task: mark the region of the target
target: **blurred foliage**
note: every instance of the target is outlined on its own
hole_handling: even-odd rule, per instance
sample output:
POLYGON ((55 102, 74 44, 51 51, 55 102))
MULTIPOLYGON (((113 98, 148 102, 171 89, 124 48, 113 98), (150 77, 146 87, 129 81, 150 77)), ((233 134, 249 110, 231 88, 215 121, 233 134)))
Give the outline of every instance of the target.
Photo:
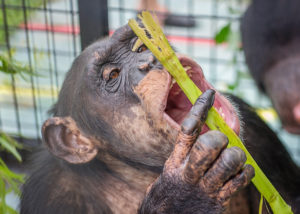
POLYGON ((231 23, 229 23, 227 24, 218 31, 220 32, 217 32, 215 36, 215 40, 216 44, 220 44, 228 41, 229 36, 231 33, 231 27, 230 29, 231 23))
MULTIPOLYGON (((24 13, 22 9, 23 8, 11 8, 7 6, 23 6, 23 0, 5 0, 0 2, 1 8, 2 8, 3 1, 4 3, 6 7, 6 14, 3 13, 2 9, 0 11, 0 25, 4 27, 5 26, 4 19, 4 15, 6 15, 6 21, 8 26, 17 29, 19 26, 24 20, 24 13)), ((24 0, 25 4, 25 6, 36 7, 43 5, 44 0, 24 0)), ((0 33, 0 44, 4 44, 6 40, 5 34, 5 30, 1 30, 0 33)), ((32 11, 32 10, 26 10, 26 14, 28 18, 32 11)), ((9 30, 9 34, 13 31, 9 30)))
MULTIPOLYGON (((37 75, 37 74, 31 71, 31 70, 28 65, 17 61, 12 57, 8 57, 7 54, 0 54, 0 72, 7 74, 17 75, 21 77, 25 80, 27 80, 28 75, 38 76, 37 75)), ((14 51, 12 49, 11 54, 14 55, 14 51)))
MULTIPOLYGON (((0 156, 0 213, 7 214, 14 214, 19 213, 11 207, 6 203, 6 198, 8 194, 13 193, 19 196, 20 192, 19 186, 24 182, 24 175, 16 173, 10 170, 2 158, 0 156)), ((46 4, 47 0, 5 0, 0 3, 3 9, 3 2, 6 7, 5 14, 0 9, 0 25, 5 27, 4 19, 4 15, 6 18, 6 23, 9 28, 8 36, 11 36, 12 31, 11 28, 16 29, 24 22, 24 12, 22 8, 25 2, 25 7, 37 7, 42 6, 45 1, 46 4), (14 8, 9 6, 17 6, 14 8)), ((11 57, 6 53, 0 53, 0 72, 4 74, 9 75, 19 76, 25 80, 27 80, 29 76, 36 75, 38 74, 33 73, 29 66, 23 63, 17 61, 11 57)), ((21 156, 17 150, 18 149, 22 149, 21 145, 9 136, 0 130, 0 152, 5 152, 10 154, 20 162, 22 161, 21 156)), ((5 30, 0 30, 0 43, 4 44, 6 40, 5 30)), ((10 52, 10 56, 13 56, 15 54, 15 50, 11 48, 10 52)), ((31 14, 32 10, 26 10, 27 18, 31 14)))
POLYGON ((235 70, 236 76, 232 83, 227 85, 227 90, 232 93, 236 93, 236 89, 237 89, 240 83, 242 78, 251 78, 251 77, 246 68, 242 68, 240 65, 239 60, 243 58, 243 54, 241 45, 241 41, 239 23, 239 17, 241 17, 249 2, 248 0, 224 0, 223 3, 225 3, 228 11, 232 18, 228 20, 228 22, 219 29, 216 33, 214 38, 217 45, 224 44, 231 50, 233 54, 230 64, 233 68, 235 70))
MULTIPOLYGON (((10 170, 5 163, 1 157, 0 158, 0 213, 6 214, 14 214, 18 212, 15 210, 6 203, 6 197, 9 193, 13 192, 15 194, 20 195, 20 191, 19 187, 24 181, 24 175, 15 173, 10 170)), ((0 152, 5 151, 13 155, 17 160, 21 162, 22 160, 20 155, 17 150, 22 148, 22 146, 17 142, 6 134, 0 131, 0 152)))
POLYGON ((245 66, 241 39, 240 24, 240 19, 247 8, 250 2, 249 0, 219 0, 219 3, 222 3, 227 9, 230 18, 223 25, 215 34, 215 43, 218 45, 225 45, 229 49, 232 54, 232 57, 228 66, 234 71, 235 75, 234 79, 229 83, 222 85, 224 91, 227 91, 242 98, 256 108, 259 116, 272 127, 279 126, 279 119, 275 111, 271 106, 271 103, 266 97, 265 104, 261 104, 261 99, 260 103, 256 101, 251 100, 249 96, 246 95, 244 83, 249 81, 253 81, 254 86, 255 84, 249 71, 247 66, 245 66))
MULTIPOLYGON (((24 181, 24 175, 15 173, 9 169, 2 158, 0 156, 0 213, 6 214, 14 214, 18 212, 15 210, 6 203, 6 198, 9 193, 13 193, 20 196, 20 191, 19 187, 24 181)), ((13 59, 8 57, 7 54, 0 54, 0 72, 9 75, 18 75, 25 79, 30 75, 36 75, 30 71, 29 67, 13 59)), ((22 159, 17 149, 22 149, 22 146, 17 142, 6 134, 0 130, 0 152, 4 151, 11 154, 21 163, 22 159)), ((15 54, 12 50, 11 55, 15 54)))

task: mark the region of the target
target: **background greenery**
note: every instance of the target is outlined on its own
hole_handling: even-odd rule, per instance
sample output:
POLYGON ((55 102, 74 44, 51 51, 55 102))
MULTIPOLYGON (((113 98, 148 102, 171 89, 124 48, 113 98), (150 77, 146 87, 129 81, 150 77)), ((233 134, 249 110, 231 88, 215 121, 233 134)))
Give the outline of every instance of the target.
MULTIPOLYGON (((20 194, 20 186, 24 181, 24 175, 22 174, 16 173, 9 169, 7 165, 0 156, 0 213, 7 214, 15 214, 19 212, 15 210, 6 203, 6 199, 7 195, 11 193, 15 194, 19 196, 20 194)), ((41 0, 30 0, 25 1, 19 0, 6 0, 1 2, 1 7, 4 1, 6 8, 6 14, 3 14, 3 10, 0 10, 0 25, 5 27, 4 19, 4 15, 6 18, 7 26, 13 27, 9 29, 9 36, 16 29, 24 22, 24 12, 22 6, 37 7, 47 3, 47 1, 41 0), (10 6, 15 6, 14 8, 10 8, 10 6)), ((33 75, 28 66, 13 59, 13 57, 9 57, 7 53, 0 53, 0 72, 8 75, 12 75, 19 76, 23 79, 27 80, 29 75, 33 75)), ((5 133, 0 130, 0 152, 5 152, 10 154, 20 162, 22 161, 21 156, 17 150, 18 149, 22 149, 22 146, 12 138, 5 133)), ((0 32, 0 43, 5 44, 6 40, 5 29, 0 32)), ((26 10, 27 18, 32 11, 30 10, 26 10)), ((12 56, 15 54, 12 48, 10 55, 12 56)))
MULTIPOLYGON (((18 212, 15 210, 6 203, 6 197, 9 193, 13 192, 15 194, 20 195, 20 188, 19 190, 20 184, 24 183, 24 175, 16 173, 15 173, 9 169, 1 157, 0 158, 0 213, 7 214, 14 214, 18 212)), ((22 146, 10 137, 4 133, 0 131, 0 152, 3 151, 10 153, 20 162, 22 161, 21 157, 17 150, 22 148, 22 146)))
MULTIPOLYGON (((23 5, 23 1, 21 0, 5 0, 5 5, 15 6, 19 7, 10 8, 6 6, 6 17, 7 25, 17 29, 17 28, 24 20, 24 15, 23 8, 19 6, 24 6, 23 5)), ((45 5, 46 4, 48 0, 24 0, 25 7, 26 6, 35 7, 42 6, 44 1, 45 5)), ((5 31, 1 29, 0 34, 0 45, 1 43, 5 43, 5 31)), ((3 10, 0 10, 0 25, 3 26, 5 25, 4 21, 4 17, 3 10)), ((33 10, 26 10, 26 13, 27 17, 29 16, 32 11, 33 10)), ((0 4, 2 7, 2 5, 3 0, 0 4)))
MULTIPOLYGON (((24 181, 24 175, 16 173, 9 169, 4 161, 0 156, 0 213, 7 214, 14 214, 18 212, 11 207, 6 203, 6 198, 8 194, 13 193, 20 196, 20 191, 19 187, 24 181)), ((34 75, 29 70, 28 66, 9 58, 6 54, 0 54, 0 72, 9 75, 21 76, 24 80, 29 75, 34 75)), ((21 156, 17 150, 18 149, 22 149, 22 145, 21 145, 12 138, 0 130, 0 152, 6 152, 12 154, 20 163, 22 160, 21 156)))

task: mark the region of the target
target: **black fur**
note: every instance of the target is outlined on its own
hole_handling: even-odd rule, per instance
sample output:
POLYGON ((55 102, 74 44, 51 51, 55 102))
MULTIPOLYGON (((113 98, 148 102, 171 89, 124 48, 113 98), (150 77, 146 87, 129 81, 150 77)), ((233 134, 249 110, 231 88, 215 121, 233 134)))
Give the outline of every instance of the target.
POLYGON ((300 15, 299 11, 300 5, 300 1, 296 0, 254 0, 243 16, 241 23, 241 28, 243 48, 247 64, 251 73, 258 84, 264 90, 264 85, 262 81, 264 73, 279 61, 292 55, 300 53, 300 41, 299 41, 292 45, 289 44, 300 38, 300 15))
POLYGON ((221 204, 219 204, 218 200, 209 197, 204 193, 200 191, 199 187, 185 183, 180 183, 175 179, 169 176, 160 176, 150 191, 144 199, 138 213, 141 214, 192 214, 215 214, 222 213, 223 209, 221 204))
POLYGON ((296 0, 253 0, 243 17, 241 21, 241 36, 246 62, 253 77, 260 88, 270 99, 282 123, 282 127, 287 131, 293 134, 300 134, 300 93, 299 95, 300 87, 299 83, 300 77, 300 15, 299 11, 300 5, 300 1, 296 0))
POLYGON ((100 198, 94 187, 99 185, 99 182, 109 178, 105 175, 111 174, 102 162, 95 160, 90 163, 82 165, 69 165, 49 155, 48 151, 42 150, 36 152, 34 159, 34 163, 39 163, 32 166, 34 168, 31 173, 32 174, 23 186, 21 201, 21 214, 64 214, 68 213, 72 214, 79 213, 91 213, 108 214, 112 213, 109 207, 100 200, 95 203, 95 198, 100 198))

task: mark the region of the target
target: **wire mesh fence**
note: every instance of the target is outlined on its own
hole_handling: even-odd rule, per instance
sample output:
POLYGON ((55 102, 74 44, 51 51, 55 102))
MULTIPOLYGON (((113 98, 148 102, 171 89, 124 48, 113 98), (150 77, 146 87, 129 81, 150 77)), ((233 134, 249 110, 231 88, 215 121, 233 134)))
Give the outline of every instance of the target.
MULTIPOLYGON (((0 14, 0 46, 1 54, 12 60, 20 62, 36 75, 24 75, 26 76, 0 74, 0 129, 8 133, 36 139, 40 139, 40 128, 43 122, 50 116, 46 112, 55 102, 65 75, 75 57, 79 54, 81 49, 79 19, 79 9, 77 0, 0 0, 1 7, 0 14)), ((176 15, 188 15, 195 20, 196 26, 191 28, 164 26, 168 38, 177 50, 194 58, 202 67, 206 77, 217 89, 231 92, 241 97, 255 107, 267 109, 271 106, 270 100, 260 93, 247 71, 242 53, 237 50, 230 41, 221 45, 216 45, 214 38, 217 32, 229 23, 235 33, 236 39, 235 44, 239 42, 238 36, 239 28, 239 18, 247 6, 247 1, 236 0, 232 1, 212 0, 165 0, 159 2, 167 7, 169 11, 176 15)), ((109 34, 119 27, 127 23, 128 19, 136 17, 139 0, 108 0, 108 12, 109 34)), ((269 122, 272 127, 281 137, 296 160, 300 164, 300 141, 298 137, 290 135, 281 130, 281 126, 277 119, 271 118, 269 122)), ((86 0, 85 4, 91 2, 86 0)))
POLYGON ((6 132, 33 138, 40 138, 40 127, 42 123, 47 117, 47 110, 55 101, 57 97, 59 88, 62 83, 65 74, 72 61, 80 50, 78 20, 78 13, 76 1, 56 1, 36 0, 32 1, 26 0, 18 1, 2 0, 1 5, 1 38, 0 42, 1 52, 6 55, 10 59, 14 59, 28 67, 35 75, 29 75, 23 78, 19 76, 9 75, 1 75, 1 129, 6 132))

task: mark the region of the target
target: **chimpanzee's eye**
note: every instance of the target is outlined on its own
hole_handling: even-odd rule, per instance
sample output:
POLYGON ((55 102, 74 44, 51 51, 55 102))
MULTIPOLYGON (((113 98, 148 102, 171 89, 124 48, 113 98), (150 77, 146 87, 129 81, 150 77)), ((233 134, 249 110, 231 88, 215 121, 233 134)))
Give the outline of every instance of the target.
POLYGON ((117 67, 113 65, 108 65, 108 66, 104 68, 103 73, 102 75, 104 80, 107 82, 114 79, 118 78, 120 73, 120 69, 117 67))
POLYGON ((147 50, 147 49, 146 45, 142 44, 137 50, 138 53, 140 53, 146 50, 147 50))
POLYGON ((109 75, 109 80, 114 79, 115 79, 119 76, 120 72, 120 70, 116 68, 112 70, 109 75))
POLYGON ((143 51, 147 50, 147 48, 139 38, 134 42, 134 44, 132 50, 133 51, 139 53, 143 52, 143 51))
POLYGON ((113 65, 106 67, 103 72, 103 78, 105 81, 105 88, 108 92, 113 93, 117 91, 120 85, 121 81, 120 74, 121 70, 113 65))

